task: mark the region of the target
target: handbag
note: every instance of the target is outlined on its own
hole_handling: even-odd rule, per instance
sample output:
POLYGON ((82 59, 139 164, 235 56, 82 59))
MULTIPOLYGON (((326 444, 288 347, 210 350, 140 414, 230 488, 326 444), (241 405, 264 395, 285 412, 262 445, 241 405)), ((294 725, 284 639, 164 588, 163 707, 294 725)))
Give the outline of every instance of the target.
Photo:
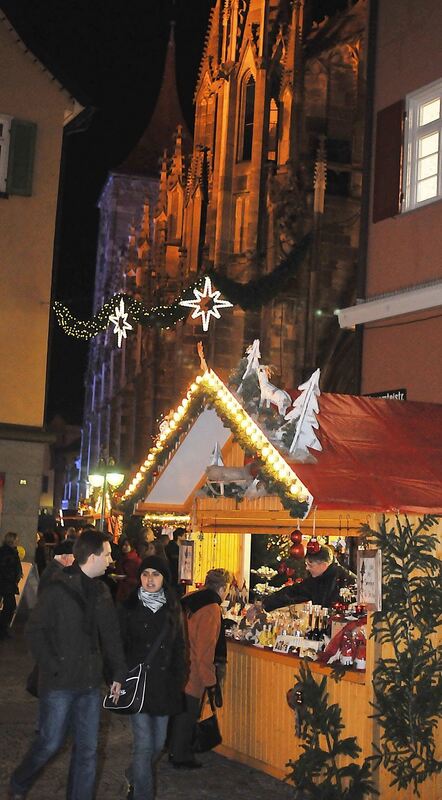
MULTIPOLYGON (((217 718, 215 704, 212 692, 208 691, 207 696, 212 712, 211 716, 198 721, 196 725, 193 743, 193 748, 194 752, 201 753, 209 751, 222 743, 222 738, 217 718)), ((204 704, 204 695, 201 706, 201 712, 204 704)))
POLYGON ((147 659, 128 671, 122 684, 119 699, 115 702, 113 697, 109 691, 105 696, 103 700, 103 708, 120 714, 137 714, 141 712, 143 707, 147 688, 148 673, 150 668, 150 664, 154 660, 159 648, 167 633, 167 625, 154 642, 147 659))

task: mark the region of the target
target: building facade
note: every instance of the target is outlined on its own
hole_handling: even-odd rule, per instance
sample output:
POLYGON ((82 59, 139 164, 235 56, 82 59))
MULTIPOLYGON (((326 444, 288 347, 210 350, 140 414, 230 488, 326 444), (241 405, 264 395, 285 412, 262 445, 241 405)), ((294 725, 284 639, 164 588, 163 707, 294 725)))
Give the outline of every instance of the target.
MULTIPOLYGON (((276 384, 294 387, 319 365, 322 370, 325 391, 355 391, 357 372, 353 333, 339 331, 335 311, 355 299, 364 125, 366 2, 358 0, 328 19, 314 19, 311 3, 298 0, 216 0, 212 10, 195 93, 195 123, 192 154, 186 157, 187 133, 179 116, 173 143, 165 138, 155 197, 149 190, 132 214, 132 220, 110 268, 102 269, 101 253, 112 246, 104 213, 97 268, 98 305, 116 291, 131 292, 149 306, 170 303, 208 267, 245 284, 272 272, 309 231, 312 236, 309 251, 284 292, 252 312, 235 308, 210 324, 208 332, 202 334, 200 322, 188 319, 172 329, 136 329, 118 350, 110 329, 92 342, 83 432, 82 479, 86 490, 88 468, 103 454, 109 454, 128 467, 140 461, 160 416, 172 407, 195 371, 197 341, 203 339, 207 360, 224 378, 237 363, 249 342, 260 337, 263 359, 274 367, 276 384)), ((137 152, 137 180, 153 179, 151 169, 143 170, 137 152)), ((157 132, 150 143, 157 150, 157 132)))
POLYGON ((48 440, 43 424, 46 387, 46 374, 53 254, 63 129, 81 110, 81 106, 55 80, 26 47, 5 17, 0 12, 0 73, 2 77, 0 88, 0 268, 2 291, 2 311, 0 315, 0 344, 2 371, 2 385, 0 395, 0 525, 2 534, 10 530, 17 531, 29 555, 33 553, 42 484, 44 450, 48 440))
POLYGON ((442 402, 442 364, 439 355, 442 348, 442 266, 441 262, 442 236, 442 53, 439 33, 442 29, 442 6, 435 0, 423 0, 417 5, 394 0, 373 3, 373 24, 376 34, 371 78, 374 114, 372 122, 374 143, 370 165, 371 191, 367 205, 368 246, 363 266, 365 290, 357 306, 341 311, 340 320, 342 327, 358 326, 363 332, 362 393, 390 392, 417 401, 442 402))

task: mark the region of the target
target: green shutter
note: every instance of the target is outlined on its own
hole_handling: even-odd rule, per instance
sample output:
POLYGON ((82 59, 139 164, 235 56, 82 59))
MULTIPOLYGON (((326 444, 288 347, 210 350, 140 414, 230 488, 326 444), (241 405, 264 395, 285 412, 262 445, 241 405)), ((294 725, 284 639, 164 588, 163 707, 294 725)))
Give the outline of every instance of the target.
POLYGON ((32 192, 32 185, 36 136, 37 128, 36 124, 31 122, 13 119, 11 126, 7 184, 7 193, 11 195, 31 196, 32 192))

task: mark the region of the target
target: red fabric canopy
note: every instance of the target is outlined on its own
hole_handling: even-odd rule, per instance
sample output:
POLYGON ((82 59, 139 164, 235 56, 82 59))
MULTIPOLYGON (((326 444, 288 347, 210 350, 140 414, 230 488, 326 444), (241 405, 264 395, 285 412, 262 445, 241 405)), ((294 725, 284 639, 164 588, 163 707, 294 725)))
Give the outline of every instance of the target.
POLYGON ((348 508, 378 511, 427 512, 442 514, 442 405, 334 394, 321 394, 318 399, 319 407, 317 436, 323 447, 322 451, 311 451, 317 460, 316 464, 289 463, 314 497, 314 504, 321 509, 337 509, 348 508))

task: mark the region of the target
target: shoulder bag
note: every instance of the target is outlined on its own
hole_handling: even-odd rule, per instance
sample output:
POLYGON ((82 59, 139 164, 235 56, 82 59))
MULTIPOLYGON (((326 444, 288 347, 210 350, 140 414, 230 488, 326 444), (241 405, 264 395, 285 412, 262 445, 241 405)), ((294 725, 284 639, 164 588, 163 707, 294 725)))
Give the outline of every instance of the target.
POLYGON ((120 714, 137 714, 141 712, 143 707, 147 688, 148 672, 162 642, 167 634, 168 627, 166 624, 162 631, 155 641, 146 660, 129 670, 122 684, 120 694, 116 703, 109 691, 104 698, 103 703, 103 708, 120 714))
POLYGON ((214 697, 212 691, 207 690, 202 699, 200 714, 201 714, 204 704, 206 693, 212 712, 210 716, 204 719, 200 719, 196 724, 193 745, 193 751, 198 753, 207 752, 222 743, 222 738, 219 727, 216 712, 214 697))

